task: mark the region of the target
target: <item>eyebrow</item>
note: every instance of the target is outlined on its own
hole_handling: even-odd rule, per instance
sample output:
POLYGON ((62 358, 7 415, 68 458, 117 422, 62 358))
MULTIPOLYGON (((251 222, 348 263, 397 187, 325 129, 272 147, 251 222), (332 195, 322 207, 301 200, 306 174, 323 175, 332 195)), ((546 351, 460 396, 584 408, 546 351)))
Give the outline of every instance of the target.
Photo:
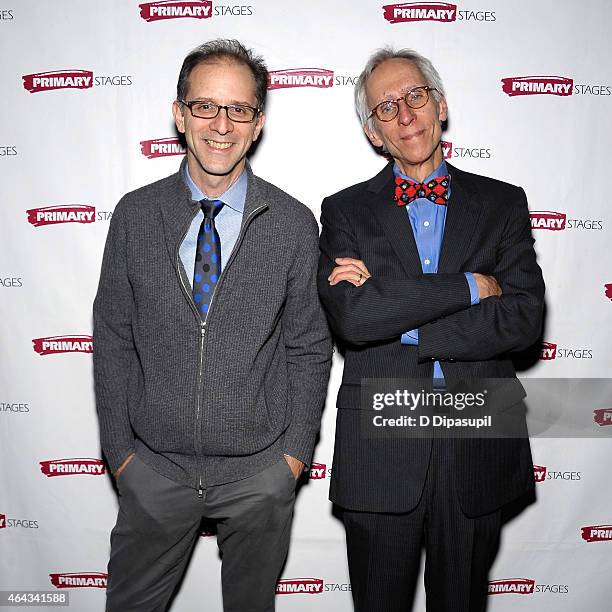
MULTIPOLYGON (((258 108, 256 104, 252 104, 246 101, 238 101, 234 100, 227 103, 227 105, 231 105, 248 106, 252 108, 258 108)), ((213 98, 209 97, 202 97, 200 98, 195 98, 189 101, 194 102, 210 102, 218 105, 222 105, 213 98)))

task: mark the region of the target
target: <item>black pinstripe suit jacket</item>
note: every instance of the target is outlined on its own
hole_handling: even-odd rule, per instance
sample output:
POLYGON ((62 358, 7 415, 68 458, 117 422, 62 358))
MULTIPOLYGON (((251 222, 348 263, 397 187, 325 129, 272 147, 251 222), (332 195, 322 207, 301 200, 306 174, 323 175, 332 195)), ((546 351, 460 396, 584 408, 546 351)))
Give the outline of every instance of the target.
MULTIPOLYGON (((451 192, 437 274, 423 274, 414 236, 405 208, 395 205, 392 164, 388 164, 378 175, 323 200, 318 289, 337 341, 345 355, 343 378, 337 401, 338 415, 331 490, 331 500, 349 509, 380 512, 407 512, 417 505, 422 490, 431 451, 431 439, 366 439, 360 431, 359 418, 361 378, 420 378, 431 380, 434 360, 440 360, 447 384, 464 379, 487 378, 511 378, 519 399, 523 393, 508 353, 529 347, 539 337, 542 321, 544 286, 541 271, 536 261, 525 193, 520 187, 461 171, 447 163, 451 179, 451 192), (338 256, 362 259, 373 276, 358 288, 345 281, 332 287, 326 282, 338 256), (470 306, 470 292, 463 272, 478 272, 495 276, 504 295, 483 300, 479 305, 470 306), (419 347, 400 344, 403 331, 419 328, 419 347)), ((462 508, 470 517, 487 513, 511 501, 533 486, 533 469, 528 438, 451 441, 458 473, 457 489, 462 508)))

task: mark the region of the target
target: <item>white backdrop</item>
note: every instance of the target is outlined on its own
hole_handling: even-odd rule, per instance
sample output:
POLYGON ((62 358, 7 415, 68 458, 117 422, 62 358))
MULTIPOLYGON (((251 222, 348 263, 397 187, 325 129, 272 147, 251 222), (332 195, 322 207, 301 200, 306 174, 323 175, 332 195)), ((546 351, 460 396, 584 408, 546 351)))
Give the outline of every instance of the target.
MULTIPOLYGON (((612 299, 610 188, 605 184, 612 104, 611 40, 612 4, 605 0, 503 0, 395 5, 379 0, 300 2, 269 0, 165 2, 144 3, 133 0, 70 1, 1 0, 0 7, 2 110, 0 117, 0 299, 2 304, 0 362, 0 589, 54 590, 79 582, 88 585, 70 589, 73 611, 102 611, 109 535, 116 516, 116 497, 101 464, 92 382, 91 348, 92 306, 109 218, 123 193, 176 171, 182 156, 174 140, 170 108, 182 59, 194 46, 214 37, 236 37, 265 56, 270 70, 326 69, 330 87, 290 87, 270 90, 264 139, 252 160, 255 172, 307 203, 318 217, 322 197, 375 174, 385 162, 367 144, 352 108, 353 83, 371 51, 384 44, 415 48, 433 60, 445 82, 450 110, 445 150, 456 166, 524 186, 532 209, 537 252, 546 279, 548 313, 543 358, 525 377, 608 377, 612 364, 609 327, 612 299), (36 90, 54 83, 85 86, 36 90)), ((601 405, 576 407, 594 413, 592 439, 534 439, 534 462, 539 466, 538 501, 506 527, 491 581, 518 579, 527 587, 506 586, 510 592, 490 596, 490 610, 604 611, 609 608, 612 549, 612 493, 609 470, 612 454, 605 424, 612 423, 612 397, 601 405)), ((315 468, 298 499, 291 552, 282 579, 309 578, 311 595, 295 581, 277 598, 279 611, 351 611, 343 532, 327 501, 335 417, 334 401, 342 369, 338 359, 334 365, 315 468)), ((214 538, 202 537, 172 611, 221 610, 218 560, 214 538)), ((415 610, 425 609, 421 592, 415 610)))

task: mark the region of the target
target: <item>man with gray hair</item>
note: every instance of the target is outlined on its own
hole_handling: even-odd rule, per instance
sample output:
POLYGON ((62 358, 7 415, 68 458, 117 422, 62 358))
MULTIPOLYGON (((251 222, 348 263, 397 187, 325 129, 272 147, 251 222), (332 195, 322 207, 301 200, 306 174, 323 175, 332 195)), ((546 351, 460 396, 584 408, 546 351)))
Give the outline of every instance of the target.
POLYGON ((163 612, 183 574, 204 517, 215 522, 222 563, 223 608, 227 612, 273 612, 276 583, 287 553, 297 478, 310 463, 320 423, 331 358, 329 331, 317 296, 316 277, 318 227, 311 212, 292 197, 253 174, 245 157, 264 126, 267 70, 263 60, 234 40, 214 40, 193 50, 182 63, 173 110, 176 127, 185 138, 188 153, 176 174, 127 194, 115 208, 108 235, 94 310, 94 370, 102 449, 115 478, 119 496, 119 515, 111 536, 106 612, 163 612))
POLYGON ((425 584, 428 612, 476 612, 486 608, 487 576, 497 550, 502 508, 534 488, 529 440, 523 435, 510 438, 445 439, 430 435, 376 434, 366 427, 370 406, 360 404, 363 379, 416 379, 420 387, 439 393, 466 379, 507 379, 502 386, 513 390, 512 411, 523 396, 509 353, 527 348, 539 338, 542 322, 544 284, 534 251, 526 198, 523 189, 500 181, 464 172, 445 162, 441 148, 442 125, 449 113, 442 82, 431 62, 412 50, 381 49, 370 58, 356 85, 356 108, 368 140, 389 158, 389 163, 374 177, 323 200, 318 287, 331 326, 345 354, 344 374, 337 401, 338 412, 330 497, 343 511, 354 606, 358 612, 405 612, 412 605, 422 552, 425 548, 425 584))

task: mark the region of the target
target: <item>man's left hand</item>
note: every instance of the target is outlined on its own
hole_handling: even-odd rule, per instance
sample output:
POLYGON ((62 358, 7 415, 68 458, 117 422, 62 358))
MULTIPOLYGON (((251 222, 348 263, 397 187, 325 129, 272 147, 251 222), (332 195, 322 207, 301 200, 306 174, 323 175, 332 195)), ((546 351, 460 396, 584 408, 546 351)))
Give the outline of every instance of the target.
POLYGON ((298 479, 302 473, 305 465, 302 461, 286 454, 283 455, 288 464, 292 472, 295 479, 298 479))
POLYGON ((332 271, 328 279, 330 285, 334 285, 342 281, 346 281, 356 286, 362 285, 371 275, 363 261, 352 258, 336 258, 335 263, 339 264, 332 271))

